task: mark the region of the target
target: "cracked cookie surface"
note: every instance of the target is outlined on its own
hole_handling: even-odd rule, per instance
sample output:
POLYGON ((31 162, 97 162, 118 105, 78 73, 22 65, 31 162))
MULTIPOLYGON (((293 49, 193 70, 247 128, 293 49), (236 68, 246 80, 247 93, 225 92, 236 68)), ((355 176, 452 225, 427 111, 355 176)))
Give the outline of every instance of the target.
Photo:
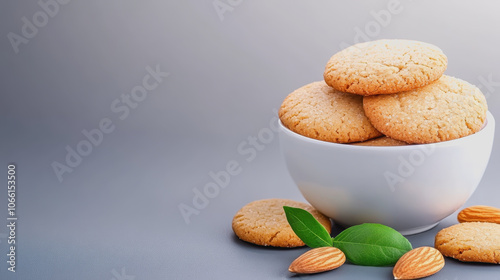
POLYGON ((246 205, 239 210, 234 217, 232 223, 233 230, 238 237, 243 240, 258 245, 280 247, 299 247, 305 245, 293 231, 287 221, 283 206, 289 206, 303 209, 309 212, 326 228, 328 232, 331 232, 331 222, 329 218, 325 216, 308 204, 287 199, 265 199, 252 202, 246 205))
POLYGON ((500 224, 477 222, 468 222, 454 225, 439 231, 435 238, 435 248, 439 250, 443 255, 457 259, 466 262, 480 262, 500 264, 500 224))
POLYGON ((332 56, 325 67, 324 79, 327 84, 340 91, 363 95, 387 94, 410 90, 424 86, 436 80, 443 74, 447 67, 447 57, 439 48, 431 44, 408 40, 386 39, 356 44, 341 51, 332 56))
POLYGON ((307 137, 330 142, 341 143, 346 143, 359 142, 383 135, 374 128, 366 116, 363 110, 362 97, 357 95, 341 92, 334 89, 329 86, 323 81, 320 81, 311 83, 300 88, 289 94, 283 102, 279 111, 279 117, 284 126, 297 133, 307 137))
POLYGON ((486 119, 487 105, 485 97, 478 88, 462 80, 444 75, 440 79, 424 87, 409 91, 388 95, 367 96, 363 97, 363 104, 366 115, 377 130, 394 139, 406 142, 419 144, 440 142, 460 138, 475 133, 481 129, 486 119))

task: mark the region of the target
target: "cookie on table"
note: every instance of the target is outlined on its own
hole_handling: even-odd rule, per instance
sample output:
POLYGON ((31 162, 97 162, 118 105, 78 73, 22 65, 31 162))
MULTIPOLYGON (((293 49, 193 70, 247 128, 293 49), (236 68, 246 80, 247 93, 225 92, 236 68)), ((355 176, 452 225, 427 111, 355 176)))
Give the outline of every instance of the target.
POLYGON ((402 141, 396 140, 386 136, 376 138, 372 139, 362 142, 354 143, 351 145, 362 146, 401 146, 408 145, 407 143, 402 141))
POLYGON ((328 232, 331 232, 331 223, 330 219, 308 204, 287 199, 265 199, 252 202, 246 205, 237 212, 233 219, 232 224, 233 231, 241 240, 258 245, 280 247, 299 247, 305 245, 299 237, 295 234, 287 221, 283 206, 288 206, 303 209, 309 212, 326 228, 328 232))
POLYGON ((284 126, 293 131, 304 136, 320 140, 338 143, 347 143, 363 141, 376 137, 381 136, 381 133, 375 129, 366 116, 363 110, 362 97, 355 95, 338 91, 330 87, 323 81, 317 81, 304 86, 296 90, 287 96, 283 102, 279 111, 279 117, 284 126))
POLYGON ((325 67, 324 79, 327 84, 340 91, 363 95, 389 94, 413 89, 424 86, 436 80, 443 74, 447 67, 447 57, 439 48, 431 44, 417 41, 394 39, 385 39, 356 44, 341 51, 332 56, 325 67))
POLYGON ((440 79, 424 87, 409 91, 388 95, 365 96, 363 102, 365 113, 375 128, 384 134, 394 139, 410 143, 432 143, 456 139, 476 133, 482 128, 486 118, 487 106, 486 99, 478 88, 462 80, 444 75, 440 79))
POLYGON ((468 222, 454 225, 439 231, 435 238, 435 248, 439 250, 443 255, 457 259, 466 262, 479 262, 500 264, 500 224, 477 222, 468 222))

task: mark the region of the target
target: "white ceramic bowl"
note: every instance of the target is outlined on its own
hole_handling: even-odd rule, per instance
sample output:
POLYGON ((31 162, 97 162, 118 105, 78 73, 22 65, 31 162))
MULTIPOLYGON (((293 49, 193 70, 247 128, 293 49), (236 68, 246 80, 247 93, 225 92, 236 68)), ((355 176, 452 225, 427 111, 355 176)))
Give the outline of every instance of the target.
POLYGON ((349 226, 366 222, 380 223, 391 227, 406 235, 418 233, 430 229, 443 219, 458 210, 474 192, 480 181, 488 163, 494 138, 495 124, 494 117, 488 111, 486 124, 481 131, 469 136, 439 143, 388 147, 362 146, 332 143, 305 137, 289 130, 280 123, 280 144, 289 173, 307 201, 317 209, 341 225, 349 226))

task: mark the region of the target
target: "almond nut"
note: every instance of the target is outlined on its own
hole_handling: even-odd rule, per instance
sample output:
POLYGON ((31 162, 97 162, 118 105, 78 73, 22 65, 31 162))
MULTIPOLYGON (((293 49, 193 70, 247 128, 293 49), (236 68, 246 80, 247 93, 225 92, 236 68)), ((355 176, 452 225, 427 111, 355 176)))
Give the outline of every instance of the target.
POLYGON ((464 209, 459 213, 457 218, 460 223, 467 222, 487 222, 500 224, 500 209, 494 207, 479 205, 475 206, 472 206, 464 209))
POLYGON ((294 273, 307 274, 317 273, 332 270, 341 266, 345 262, 346 258, 343 252, 337 248, 331 247, 318 247, 310 250, 306 252, 293 261, 289 267, 289 271, 294 273))
POLYGON ((445 263, 443 255, 436 249, 431 247, 419 247, 408 252, 403 255, 398 261, 395 266, 393 270, 393 274, 395 279, 416 279, 426 277, 435 274, 443 268, 445 263))

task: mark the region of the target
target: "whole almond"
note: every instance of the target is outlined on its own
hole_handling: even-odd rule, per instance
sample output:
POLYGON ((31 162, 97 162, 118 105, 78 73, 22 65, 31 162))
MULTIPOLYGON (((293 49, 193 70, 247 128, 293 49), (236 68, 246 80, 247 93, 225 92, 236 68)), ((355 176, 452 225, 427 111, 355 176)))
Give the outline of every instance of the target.
POLYGON ((426 277, 435 274, 443 268, 445 263, 443 255, 436 249, 431 247, 419 247, 408 252, 403 255, 398 261, 395 266, 393 270, 393 274, 395 279, 416 279, 426 277))
POLYGON ((475 206, 472 206, 464 209, 459 213, 457 218, 460 223, 467 222, 487 222, 500 224, 500 209, 494 207, 479 205, 475 206))
POLYGON ((341 266, 345 262, 346 258, 343 252, 337 248, 331 247, 318 247, 310 250, 306 252, 293 261, 289 267, 289 271, 294 273, 307 274, 317 273, 332 270, 341 266))

